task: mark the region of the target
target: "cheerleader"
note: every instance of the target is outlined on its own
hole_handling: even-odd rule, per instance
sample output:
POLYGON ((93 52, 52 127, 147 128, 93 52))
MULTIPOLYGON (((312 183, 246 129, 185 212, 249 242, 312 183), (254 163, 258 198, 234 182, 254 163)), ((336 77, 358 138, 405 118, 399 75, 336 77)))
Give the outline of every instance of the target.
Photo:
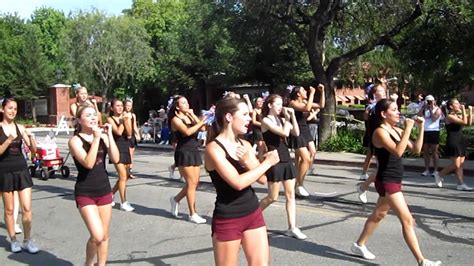
POLYGON ((262 115, 262 111, 263 103, 264 101, 262 97, 257 97, 255 101, 255 106, 253 109, 252 115, 253 143, 256 144, 257 149, 258 153, 258 158, 259 160, 263 160, 263 154, 265 150, 265 143, 263 139, 262 131, 261 127, 262 115))
POLYGON ((130 140, 130 149, 129 147, 131 162, 129 172, 129 177, 133 179, 137 177, 133 175, 132 176, 132 172, 134 153, 136 148, 141 139, 138 126, 136 115, 133 111, 133 101, 129 99, 125 101, 125 104, 124 109, 125 107, 124 113, 129 113, 131 114, 131 118, 132 132, 130 140))

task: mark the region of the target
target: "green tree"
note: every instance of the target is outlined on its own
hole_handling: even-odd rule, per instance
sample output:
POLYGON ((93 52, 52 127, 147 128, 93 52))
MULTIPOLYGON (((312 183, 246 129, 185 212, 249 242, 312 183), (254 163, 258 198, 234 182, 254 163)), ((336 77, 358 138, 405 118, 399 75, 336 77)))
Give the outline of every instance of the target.
POLYGON ((334 80, 342 66, 350 62, 382 45, 389 46, 396 49, 398 44, 398 39, 401 33, 413 24, 422 13, 422 1, 401 0, 396 3, 379 1, 354 1, 332 0, 321 0, 319 1, 280 1, 276 3, 268 1, 225 1, 227 6, 231 2, 231 7, 238 12, 248 12, 264 20, 271 16, 277 19, 293 31, 298 37, 299 41, 306 50, 311 68, 317 83, 323 83, 326 88, 326 107, 323 112, 320 124, 321 132, 320 137, 323 142, 330 137, 331 133, 330 123, 335 112, 335 103, 334 80))
MULTIPOLYGON (((74 69, 74 74, 76 78, 89 86, 97 86, 99 92, 106 102, 112 95, 112 89, 115 87, 122 87, 123 84, 136 82, 144 79, 153 73, 150 68, 152 62, 151 53, 151 49, 149 46, 149 37, 144 28, 141 21, 127 16, 109 17, 98 11, 95 10, 90 12, 85 12, 81 11, 73 16, 69 30, 68 49, 70 62, 74 69)), ((105 111, 105 105, 103 105, 103 111, 105 111)))
POLYGON ((35 25, 29 24, 25 24, 24 21, 15 15, 8 15, 0 17, 0 86, 2 95, 12 95, 20 99, 35 99, 39 96, 44 94, 50 82, 50 69, 47 62, 47 59, 44 54, 39 43, 39 30, 35 25))
MULTIPOLYGON (((43 51, 49 62, 51 70, 64 72, 66 69, 66 53, 64 43, 65 34, 67 19, 61 11, 52 8, 42 7, 33 11, 31 18, 31 24, 36 25, 40 30, 38 38, 43 51)), ((57 82, 61 82, 59 79, 57 82)))
POLYGON ((419 23, 405 35, 402 41, 406 44, 405 48, 398 50, 396 54, 404 64, 405 70, 413 75, 413 85, 433 94, 440 95, 454 96, 463 88, 467 85, 472 85, 474 82, 473 68, 474 70, 474 51, 471 47, 474 40, 474 9, 472 3, 467 3, 470 1, 458 1, 432 0, 425 3, 426 12, 419 23))

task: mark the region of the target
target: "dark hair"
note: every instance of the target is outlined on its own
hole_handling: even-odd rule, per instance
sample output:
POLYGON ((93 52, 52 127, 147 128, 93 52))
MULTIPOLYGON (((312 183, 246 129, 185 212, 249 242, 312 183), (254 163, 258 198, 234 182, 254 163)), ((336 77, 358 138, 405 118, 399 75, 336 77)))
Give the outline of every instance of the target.
POLYGON ((221 133, 224 128, 226 123, 225 120, 225 115, 229 113, 233 114, 239 110, 238 104, 246 102, 242 99, 239 99, 230 97, 228 98, 224 98, 220 100, 216 103, 215 114, 215 120, 211 127, 209 127, 207 138, 207 143, 211 142, 221 133))
POLYGON ((449 114, 452 110, 450 106, 455 102, 453 101, 458 101, 458 99, 456 98, 452 98, 446 102, 446 104, 442 110, 443 111, 445 116, 449 115, 449 114))
POLYGON ((11 97, 6 97, 8 98, 4 98, 2 104, 2 112, 0 112, 0 122, 2 122, 4 118, 4 109, 6 105, 10 102, 16 102, 15 98, 11 97))
POLYGON ((303 87, 301 86, 294 86, 289 95, 289 99, 291 100, 295 100, 297 97, 297 95, 303 87))
POLYGON ((390 105, 395 102, 396 101, 394 101, 390 99, 380 99, 375 106, 375 117, 376 115, 375 124, 375 128, 378 128, 382 123, 384 118, 382 116, 382 112, 386 112, 389 108, 390 105))
POLYGON ((115 103, 120 101, 123 105, 123 101, 117 98, 114 98, 110 103, 109 117, 112 117, 114 115, 113 108, 113 107, 115 103))
POLYGON ((181 95, 178 95, 174 96, 172 103, 168 111, 167 116, 168 122, 168 126, 171 130, 171 123, 172 119, 176 116, 176 112, 178 105, 178 101, 182 98, 184 98, 185 97, 181 95))
POLYGON ((268 116, 270 109, 268 106, 269 104, 273 104, 275 101, 275 100, 279 98, 283 100, 283 99, 280 95, 276 94, 272 94, 268 96, 263 105, 262 110, 262 117, 264 117, 268 116))

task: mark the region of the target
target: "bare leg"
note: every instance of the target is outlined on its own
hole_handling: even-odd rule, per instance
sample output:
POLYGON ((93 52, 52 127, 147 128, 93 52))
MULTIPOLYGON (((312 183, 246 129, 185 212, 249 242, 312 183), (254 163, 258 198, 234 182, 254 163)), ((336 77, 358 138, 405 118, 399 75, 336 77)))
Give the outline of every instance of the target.
POLYGON ((243 233, 242 244, 243 249, 247 260, 247 264, 250 266, 263 266, 269 264, 269 250, 268 237, 266 227, 260 227, 260 228, 248 230, 243 233))
POLYGON ((280 182, 274 182, 268 181, 268 195, 260 201, 260 207, 262 210, 262 211, 266 209, 266 208, 278 199, 280 187, 280 182))
POLYGON ((175 201, 179 203, 182 198, 186 197, 190 214, 191 216, 196 213, 195 201, 195 197, 197 188, 199 181, 199 166, 191 166, 185 167, 179 166, 178 168, 181 175, 185 178, 186 182, 184 186, 180 192, 175 196, 175 201))
POLYGON ((404 197, 402 192, 398 192, 387 196, 388 201, 391 207, 395 212, 399 219, 402 225, 403 234, 405 241, 412 253, 415 257, 418 263, 422 262, 424 258, 420 249, 418 241, 415 233, 414 226, 414 220, 411 214, 404 197))
POLYGON ((19 192, 19 196, 22 209, 22 222, 24 234, 24 240, 28 240, 31 239, 32 217, 32 207, 31 209, 32 203, 32 189, 30 188, 26 188, 20 191, 19 192))
POLYGON ((126 194, 126 184, 128 177, 128 165, 123 164, 119 163, 120 164, 114 164, 116 168, 118 175, 118 179, 112 190, 113 194, 115 194, 118 189, 120 196, 122 204, 123 203, 127 201, 126 194))
POLYGON ((390 206, 386 197, 379 197, 378 201, 377 201, 375 210, 373 212, 368 218, 365 223, 364 227, 357 241, 356 240, 356 244, 360 246, 365 245, 368 240, 369 237, 371 236, 388 212, 390 208, 390 206))

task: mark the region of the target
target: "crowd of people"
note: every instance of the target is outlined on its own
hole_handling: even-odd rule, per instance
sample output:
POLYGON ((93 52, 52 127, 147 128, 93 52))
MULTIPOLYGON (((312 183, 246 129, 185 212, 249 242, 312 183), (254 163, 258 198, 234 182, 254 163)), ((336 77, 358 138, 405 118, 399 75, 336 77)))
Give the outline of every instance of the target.
MULTIPOLYGON (((305 175, 318 171, 313 166, 316 150, 315 139, 308 122, 316 120, 320 111, 325 108, 325 87, 320 84, 315 87, 289 86, 287 95, 262 93, 252 101, 249 96, 229 92, 213 106, 212 110, 196 115, 185 96, 178 95, 173 97, 167 109, 160 108, 159 115, 170 132, 170 140, 174 147, 174 164, 169 167, 171 177, 176 167, 185 183, 179 193, 169 198, 171 217, 180 218, 179 204, 185 197, 189 212, 188 221, 201 225, 208 222, 198 214, 196 192, 199 182, 201 165, 207 170, 215 187, 216 199, 211 225, 211 235, 216 265, 236 265, 241 245, 249 264, 265 265, 269 263, 269 247, 263 211, 278 199, 281 184, 284 189, 286 213, 288 228, 284 235, 301 240, 308 238, 297 226, 296 215, 297 211, 296 196, 307 198, 310 194, 304 186, 305 175), (259 200, 251 185, 255 182, 268 185, 268 194, 259 200), (199 148, 204 145, 205 138, 204 163, 199 148), (294 149, 294 159, 290 154, 290 149, 294 149), (316 94, 320 100, 315 103, 316 94)), ((368 151, 360 179, 364 181, 357 186, 360 200, 366 204, 368 187, 373 183, 379 196, 375 209, 367 220, 359 237, 350 248, 354 254, 369 260, 376 257, 365 247, 368 240, 390 209, 394 210, 401 223, 404 238, 419 265, 438 265, 442 262, 426 260, 422 254, 414 229, 414 222, 402 192, 403 167, 401 158, 407 148, 416 154, 422 152, 426 167, 423 176, 432 175, 437 186, 442 188, 443 178, 453 171, 458 179, 457 190, 473 190, 464 183, 463 166, 466 154, 466 143, 462 131, 464 126, 472 124, 473 107, 465 107, 456 99, 449 100, 444 107, 438 106, 433 96, 428 95, 421 101, 418 115, 412 118, 405 118, 402 126, 400 113, 394 95, 388 97, 385 82, 368 85, 368 104, 364 115, 366 130, 363 142, 368 151), (443 169, 438 169, 440 120, 446 124, 447 136, 445 155, 451 158, 452 163, 443 169), (377 164, 376 173, 369 174, 370 162, 375 155, 377 164), (415 126, 419 128, 417 139, 411 142, 410 134, 415 126)), ((135 211, 127 197, 127 181, 134 177, 132 170, 134 151, 145 130, 138 127, 132 101, 115 99, 111 103, 108 116, 104 122, 95 101, 89 98, 86 87, 78 86, 76 90, 76 102, 70 106, 71 113, 75 118, 76 130, 68 145, 78 172, 75 187, 76 206, 90 234, 86 247, 86 265, 106 265, 108 250, 108 239, 112 208, 115 204, 114 195, 119 191, 121 211, 135 211), (118 180, 114 186, 110 185, 106 168, 106 154, 118 173, 118 180)), ((11 251, 36 253, 40 250, 31 239, 31 189, 33 185, 21 147, 26 144, 34 154, 36 147, 35 138, 29 130, 15 122, 17 111, 16 100, 8 98, 2 104, 0 135, 0 187, 5 207, 5 223, 11 243, 11 251), (23 230, 15 228, 14 207, 21 207, 23 230), (24 232, 23 243, 18 242, 16 234, 24 232)))

